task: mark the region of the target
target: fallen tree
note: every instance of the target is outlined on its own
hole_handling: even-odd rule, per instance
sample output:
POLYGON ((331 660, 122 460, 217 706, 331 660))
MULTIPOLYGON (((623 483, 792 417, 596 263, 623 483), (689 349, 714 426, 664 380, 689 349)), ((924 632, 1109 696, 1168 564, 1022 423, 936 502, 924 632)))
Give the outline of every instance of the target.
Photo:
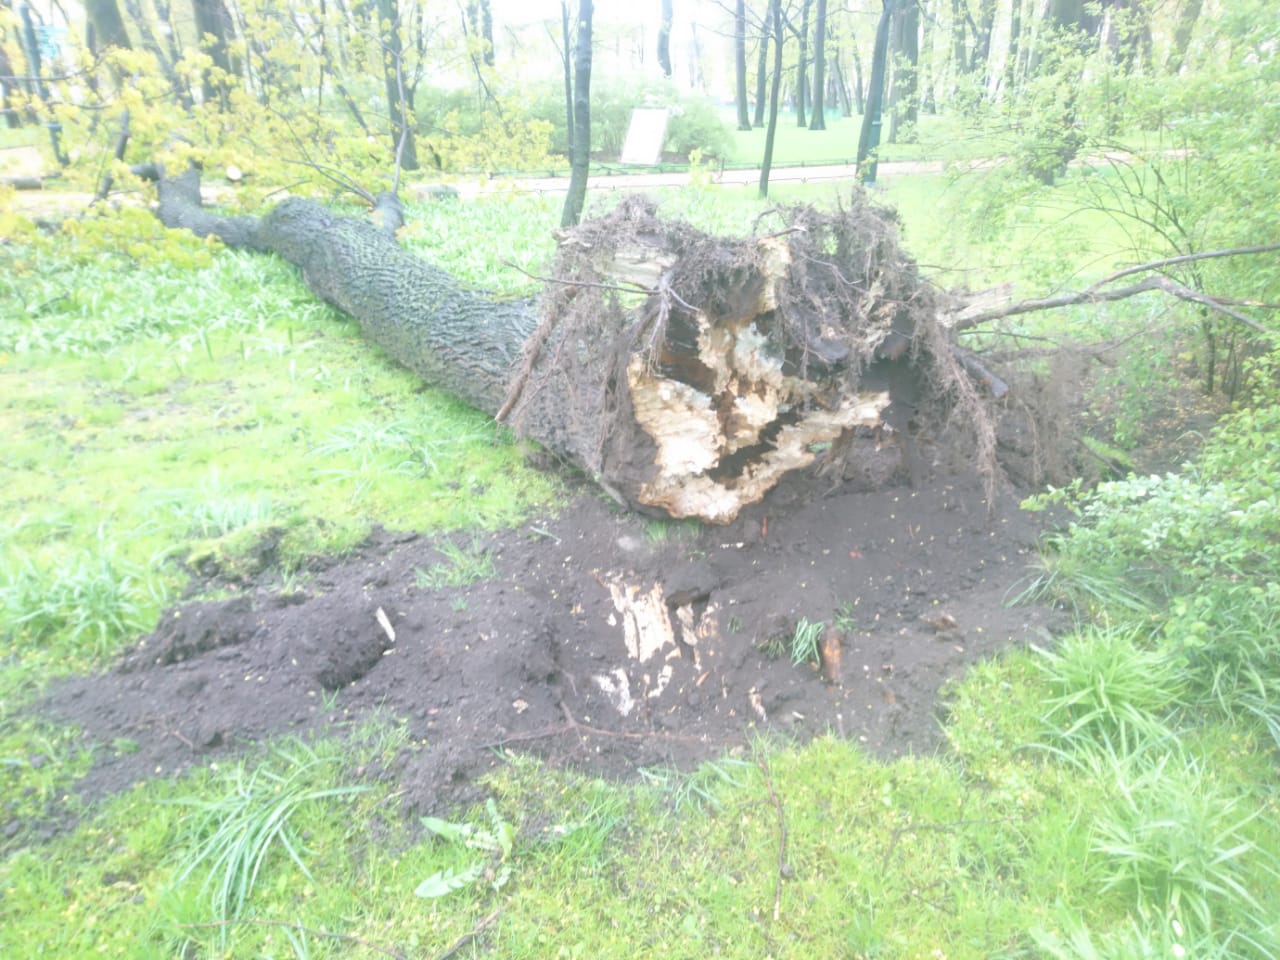
MULTIPOLYGON (((1004 397, 1010 388, 977 357, 955 344, 956 331, 1005 315, 1057 305, 1059 300, 990 303, 953 297, 928 283, 898 244, 895 218, 855 190, 840 211, 826 215, 806 206, 775 209, 781 228, 766 236, 730 240, 659 219, 646 199, 628 198, 606 217, 557 233, 559 248, 540 297, 506 300, 471 288, 399 247, 394 236, 404 216, 396 195, 366 196, 375 210, 371 221, 341 216, 312 201, 289 198, 261 217, 223 217, 202 206, 197 171, 170 178, 155 168, 139 167, 158 180, 158 215, 166 225, 218 237, 230 246, 274 252, 299 267, 310 289, 357 320, 369 338, 424 379, 494 416, 583 471, 621 502, 645 511, 725 524, 788 474, 821 460, 837 480, 889 441, 910 466, 913 430, 945 427, 993 487, 996 474, 996 424, 987 401, 1004 397)), ((1115 298, 1096 286, 1065 303, 1115 298)), ((1170 287, 1154 280, 1123 289, 1123 295, 1170 287)))
POLYGON ((833 471, 838 458, 854 456, 853 437, 905 438, 914 419, 961 408, 994 454, 993 434, 973 382, 941 323, 945 302, 898 246, 894 218, 858 193, 835 215, 804 208, 779 209, 782 228, 769 236, 729 240, 658 219, 647 200, 628 198, 609 216, 558 233, 559 250, 542 294, 536 299, 502 299, 471 288, 402 249, 394 238, 403 216, 394 195, 375 198, 375 222, 337 215, 314 201, 289 198, 261 217, 222 217, 201 205, 197 172, 167 179, 157 171, 160 218, 166 225, 218 237, 231 246, 276 253, 298 266, 312 291, 359 321, 366 335, 397 361, 538 442, 634 508, 727 523, 790 471, 810 465, 821 452, 833 471))

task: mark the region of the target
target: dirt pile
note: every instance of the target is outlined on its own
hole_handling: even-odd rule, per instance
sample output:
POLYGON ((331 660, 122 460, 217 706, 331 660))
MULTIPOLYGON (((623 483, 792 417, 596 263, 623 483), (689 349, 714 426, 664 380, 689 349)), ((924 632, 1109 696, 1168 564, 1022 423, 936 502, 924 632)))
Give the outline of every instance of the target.
POLYGON ((988 512, 978 478, 864 492, 843 488, 825 497, 826 480, 803 475, 789 480, 726 528, 660 524, 623 512, 589 491, 561 514, 478 540, 497 574, 466 587, 425 587, 447 563, 436 542, 414 535, 379 534, 350 558, 316 572, 289 593, 270 583, 241 585, 229 600, 187 602, 166 612, 157 628, 108 673, 61 682, 49 691, 45 706, 107 747, 79 789, 89 799, 156 775, 170 776, 276 736, 332 734, 375 714, 405 724, 414 744, 385 775, 397 778, 410 811, 443 811, 479 796, 478 778, 500 761, 496 748, 525 752, 606 775, 626 776, 649 764, 687 766, 730 750, 762 731, 800 740, 829 732, 854 739, 882 755, 932 751, 939 743, 938 687, 967 663, 1012 644, 1041 639, 1060 623, 1053 611, 1006 607, 1003 600, 1033 554, 1037 517, 1019 511, 1011 497, 988 512), (828 683, 815 664, 792 665, 791 641, 801 618, 843 628, 840 661, 828 683), (136 751, 109 749, 126 740, 136 751))

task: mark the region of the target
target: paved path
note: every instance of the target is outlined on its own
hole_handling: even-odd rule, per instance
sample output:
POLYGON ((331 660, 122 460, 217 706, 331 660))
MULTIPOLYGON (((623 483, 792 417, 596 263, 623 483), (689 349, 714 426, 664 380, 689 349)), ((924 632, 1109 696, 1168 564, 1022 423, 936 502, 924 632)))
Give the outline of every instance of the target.
MULTIPOLYGON (((568 175, 551 177, 460 178, 451 184, 459 196, 466 198, 505 192, 545 194, 564 194, 569 187, 568 175)), ((73 216, 84 210, 92 200, 92 194, 60 190, 55 179, 50 190, 18 191, 13 200, 16 210, 29 216, 73 216)), ((615 169, 590 176, 588 190, 596 192, 683 187, 689 184, 692 175, 687 171, 631 173, 615 169)), ((770 179, 771 185, 852 182, 858 177, 854 164, 813 165, 774 167, 770 179)), ((0 148, 0 175, 38 176, 42 165, 40 153, 35 147, 0 148)), ((944 166, 941 161, 908 161, 904 162, 880 162, 877 177, 885 179, 914 174, 942 173, 944 166)), ((755 186, 759 181, 759 168, 712 171, 712 183, 725 186, 755 186)), ((410 182, 403 189, 404 195, 419 200, 429 199, 435 184, 410 182)), ((203 190, 207 200, 215 201, 223 188, 211 179, 203 190)))

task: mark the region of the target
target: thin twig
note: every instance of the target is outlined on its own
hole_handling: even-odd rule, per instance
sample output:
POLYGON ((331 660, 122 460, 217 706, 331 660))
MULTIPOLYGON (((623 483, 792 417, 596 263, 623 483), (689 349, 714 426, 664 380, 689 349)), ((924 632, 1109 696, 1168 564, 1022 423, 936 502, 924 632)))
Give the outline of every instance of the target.
POLYGON ((1184 263, 1231 256, 1259 254, 1280 250, 1280 243, 1218 250, 1183 255, 1146 263, 1123 269, 1097 282, 1089 289, 1095 289, 1108 284, 1122 277, 1184 263))
POLYGON ((436 960, 447 960, 478 936, 504 912, 505 907, 499 907, 483 918, 468 932, 464 934, 447 950, 434 959, 436 960))
POLYGON ((764 776, 769 796, 777 812, 779 828, 779 842, 778 846, 775 882, 775 894, 773 912, 773 919, 776 923, 780 917, 781 893, 784 876, 790 872, 786 862, 788 835, 783 805, 781 800, 774 787, 767 761, 760 758, 757 762, 764 776))
POLYGON ((1128 286, 1107 290, 1102 288, 1121 278, 1174 265, 1221 257, 1265 253, 1280 250, 1280 243, 1252 247, 1217 250, 1154 261, 1117 271, 1081 291, 1048 297, 1030 299, 958 317, 952 326, 957 332, 988 321, 1035 311, 1083 304, 1116 301, 1154 290, 1161 290, 1177 298, 1197 303, 1228 316, 1264 336, 1276 337, 1276 333, 1228 306, 1231 301, 1225 298, 1217 298, 1194 290, 1163 275, 1152 276, 1128 286))
POLYGON ((575 721, 573 725, 567 723, 554 725, 527 732, 514 734, 499 740, 482 744, 486 748, 496 748, 518 743, 554 737, 572 733, 625 739, 669 741, 714 744, 743 744, 743 737, 713 737, 675 734, 658 731, 636 732, 607 730, 575 721))
POLYGON ((1093 287, 1081 291, 1049 297, 1030 299, 960 318, 952 325, 955 330, 960 331, 991 320, 1047 309, 1086 304, 1116 301, 1154 290, 1161 290, 1177 298, 1197 303, 1228 316, 1262 335, 1276 337, 1276 333, 1210 296, 1193 290, 1164 276, 1153 276, 1131 285, 1111 290, 1099 290, 1093 287))
POLYGON ((290 929, 316 937, 340 940, 359 945, 396 960, 409 960, 405 954, 349 934, 338 933, 313 929, 298 923, 254 918, 233 918, 220 921, 176 924, 181 929, 199 929, 222 928, 234 925, 244 925, 274 927, 290 929))

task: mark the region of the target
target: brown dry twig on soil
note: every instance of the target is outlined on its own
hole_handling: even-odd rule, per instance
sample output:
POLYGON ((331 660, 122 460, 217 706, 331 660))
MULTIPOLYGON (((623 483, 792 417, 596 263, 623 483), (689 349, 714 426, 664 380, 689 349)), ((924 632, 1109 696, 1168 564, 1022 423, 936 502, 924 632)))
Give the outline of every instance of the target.
POLYGON ((505 907, 499 907, 483 918, 469 931, 461 936, 448 950, 437 956, 434 960, 447 960, 478 936, 504 912, 505 907))

